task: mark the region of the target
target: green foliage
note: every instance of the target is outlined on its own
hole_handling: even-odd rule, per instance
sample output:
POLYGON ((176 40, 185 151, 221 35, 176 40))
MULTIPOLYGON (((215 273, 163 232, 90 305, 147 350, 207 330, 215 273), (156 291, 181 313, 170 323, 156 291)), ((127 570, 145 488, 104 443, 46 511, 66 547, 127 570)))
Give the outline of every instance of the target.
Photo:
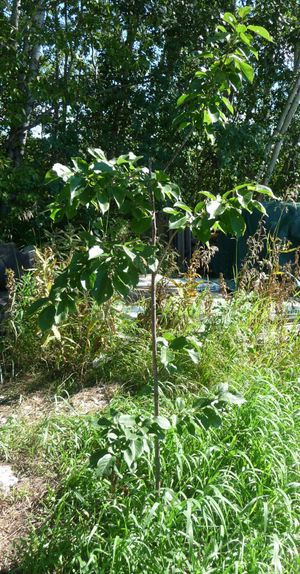
POLYGON ((101 450, 96 450, 91 457, 91 464, 96 463, 97 470, 97 474, 100 478, 109 475, 115 488, 115 482, 116 478, 124 478, 124 470, 122 474, 122 464, 124 461, 130 471, 135 472, 137 468, 137 462, 139 458, 150 453, 153 443, 153 437, 159 435, 160 438, 164 438, 164 432, 170 428, 170 423, 168 419, 162 416, 154 417, 146 417, 141 414, 134 416, 113 411, 109 416, 102 416, 97 423, 102 427, 107 449, 101 450))
MULTIPOLYGON (((63 184, 57 200, 52 206, 51 216, 54 221, 64 216, 71 219, 83 208, 89 212, 91 204, 94 209, 89 230, 83 234, 84 248, 74 255, 69 265, 56 279, 47 300, 44 299, 33 308, 34 313, 40 305, 39 323, 42 330, 47 330, 64 320, 75 307, 75 300, 78 290, 83 289, 92 294, 98 304, 103 304, 115 294, 126 296, 137 284, 141 273, 156 273, 160 263, 157 247, 156 217, 159 209, 169 216, 169 229, 175 232, 189 227, 196 238, 203 243, 208 242, 212 232, 219 231, 239 237, 245 232, 246 227, 243 215, 243 209, 251 212, 256 208, 265 213, 262 204, 254 199, 254 191, 273 197, 271 190, 267 187, 250 183, 240 185, 222 195, 215 195, 206 191, 199 192, 204 199, 193 208, 182 201, 180 188, 162 171, 139 166, 140 158, 131 153, 109 160, 100 148, 88 148, 93 158, 91 165, 80 157, 72 158, 73 169, 57 162, 46 176, 48 184, 59 179, 63 184), (115 206, 121 215, 129 218, 133 234, 133 241, 121 245, 107 236, 110 210, 115 206), (152 243, 144 242, 141 236, 152 224, 152 243)), ((252 36, 246 34, 248 28, 236 19, 233 14, 226 12, 223 19, 233 28, 232 37, 225 28, 221 25, 221 42, 206 56, 213 61, 207 75, 205 70, 197 73, 202 79, 199 86, 200 93, 193 98, 192 113, 198 113, 197 128, 204 126, 207 136, 212 135, 206 124, 216 123, 225 124, 226 116, 219 108, 222 101, 232 113, 232 106, 227 98, 232 90, 240 87, 242 71, 249 81, 252 77, 252 68, 246 61, 249 54, 256 53, 251 46, 252 36), (212 117, 212 105, 218 109, 213 121, 208 122, 207 117, 212 117), (239 41, 247 44, 247 50, 241 51, 239 41), (222 44, 222 39, 228 42, 230 49, 222 44)), ((163 349, 165 365, 169 362, 169 350, 163 349)), ((190 96, 183 96, 179 101, 180 105, 190 100, 190 96)), ((261 28, 259 33, 268 38, 268 32, 261 28)), ((238 14, 242 22, 246 14, 243 10, 238 14)), ((157 327, 152 324, 152 340, 154 345, 154 332, 157 327)))
POLYGON ((38 167, 31 161, 25 162, 16 170, 12 164, 5 156, 0 156, 0 212, 1 220, 0 241, 5 242, 13 240, 20 245, 31 244, 38 241, 44 226, 49 228, 49 220, 46 210, 49 199, 48 190, 44 183, 44 173, 47 164, 42 163, 38 167))
MULTIPOLYGON (((60 481, 57 493, 51 489, 45 501, 41 522, 32 529, 29 539, 23 543, 21 568, 24 573, 53 572, 107 573, 178 572, 225 574, 240 570, 255 574, 298 573, 297 538, 299 508, 299 341, 296 324, 288 334, 282 317, 270 318, 271 300, 240 294, 208 313, 202 335, 201 361, 196 367, 190 362, 181 375, 184 384, 198 372, 198 386, 192 393, 185 390, 183 401, 181 389, 175 401, 162 396, 162 413, 172 424, 161 443, 164 484, 161 500, 157 501, 149 490, 153 477, 153 452, 145 453, 112 485, 111 475, 99 479, 97 467, 91 466, 91 457, 99 448, 107 451, 109 427, 98 425, 99 415, 84 417, 54 415, 47 419, 29 425, 13 418, 0 428, 0 445, 9 460, 17 460, 20 455, 22 464, 32 465, 36 460, 40 473, 50 467, 60 481), (200 397, 210 399, 217 390, 216 383, 227 384, 234 400, 241 402, 239 392, 246 400, 238 407, 227 405, 221 424, 206 430, 200 425, 188 425, 188 416, 192 421, 200 397), (186 422, 178 433, 173 423, 186 418, 186 422), (212 388, 206 395, 201 380, 212 388), (264 342, 259 341, 263 332, 264 342)), ((152 406, 148 396, 120 396, 113 398, 110 410, 102 413, 106 421, 112 424, 111 415, 116 416, 113 427, 123 440, 126 424, 151 417, 152 406), (112 409, 126 416, 122 420, 112 413, 112 409)), ((226 386, 220 386, 220 392, 228 393, 226 386)), ((194 334, 199 322, 195 320, 193 324, 194 334)), ((123 460, 122 469, 126 469, 127 463, 123 460)))
POLYGON ((209 397, 197 398, 193 405, 185 406, 183 399, 177 398, 176 403, 178 414, 173 416, 171 420, 164 416, 147 416, 140 414, 134 416, 117 412, 113 409, 107 417, 103 416, 98 420, 107 448, 95 451, 91 456, 91 464, 97 468, 97 475, 101 478, 109 476, 114 490, 116 486, 116 480, 124 478, 123 462, 127 465, 127 469, 133 472, 137 471, 137 461, 144 455, 148 459, 148 463, 151 467, 151 459, 150 454, 153 447, 153 438, 157 437, 161 440, 166 439, 166 433, 172 429, 180 436, 187 430, 193 435, 203 429, 220 426, 225 412, 224 405, 231 404, 241 405, 245 401, 239 394, 228 392, 228 385, 221 385, 215 397, 209 397))
MULTIPOLYGON (((163 169, 171 160, 175 152, 185 143, 185 149, 170 166, 171 177, 181 184, 185 201, 189 203, 200 188, 221 192, 234 186, 240 181, 257 179, 266 156, 266 147, 277 124, 294 77, 293 64, 297 59, 299 4, 297 0, 288 0, 280 5, 274 0, 256 0, 231 15, 227 12, 235 7, 222 0, 205 1, 153 0, 149 3, 136 1, 132 4, 115 0, 111 2, 90 0, 87 6, 64 4, 46 5, 46 18, 41 30, 35 24, 41 3, 26 2, 21 5, 18 26, 13 26, 13 1, 9 0, 0 12, 1 33, 0 100, 1 131, 0 136, 1 157, 11 164, 10 183, 7 187, 7 170, 0 174, 6 190, 0 192, 0 201, 8 205, 11 217, 4 211, 5 238, 12 237, 23 243, 24 213, 32 212, 33 216, 26 224, 28 241, 41 237, 47 224, 43 216, 46 191, 41 181, 43 173, 56 161, 67 165, 72 157, 78 157, 91 145, 104 147, 109 157, 121 155, 127 148, 147 158, 154 158, 157 166, 163 169), (206 124, 209 130, 214 127, 215 145, 207 145, 203 133, 193 134, 186 143, 186 133, 174 130, 174 103, 182 92, 190 93, 190 81, 203 63, 210 69, 211 59, 202 59, 203 53, 228 45, 227 36, 236 37, 238 49, 244 51, 246 67, 238 59, 231 69, 245 79, 248 64, 254 71, 254 82, 243 82, 239 99, 232 93, 230 97, 220 92, 220 110, 228 119, 225 128, 218 129, 215 124, 206 124), (25 123, 26 138, 23 169, 13 166, 14 137, 19 138, 25 123), (221 13, 225 13, 223 25, 228 33, 225 38, 221 28, 213 35, 221 13), (31 58, 36 46, 43 52, 37 68, 31 58), (261 58, 250 54, 248 40, 261 58), (33 109, 26 125, 27 104, 33 109), (269 37, 262 27, 268 30, 275 42, 269 42, 269 37), (247 22, 237 24, 241 18, 247 18, 247 22)), ((299 113, 285 138, 284 146, 271 185, 280 196, 288 190, 296 193, 299 176, 298 132, 299 113)), ((214 108, 205 118, 210 122, 219 114, 214 108)))
MULTIPOLYGON (((37 250, 36 263, 36 270, 25 275, 16 283, 9 318, 3 326, 4 334, 1 340, 1 350, 3 354, 2 372, 5 383, 13 376, 12 369, 22 377, 27 375, 33 387, 46 381, 54 386, 60 385, 62 379, 68 379, 71 387, 77 388, 84 382, 94 381, 101 371, 107 378, 112 357, 117 357, 122 337, 136 340, 136 347, 143 349, 145 358, 149 335, 141 328, 137 337, 136 327, 127 315, 120 310, 120 305, 114 300, 100 308, 91 298, 84 294, 78 299, 76 312, 70 320, 65 320, 59 329, 55 326, 44 336, 35 317, 29 313, 29 307, 38 308, 46 301, 55 277, 68 260, 66 255, 60 259, 56 254, 57 249, 66 250, 69 257, 76 244, 74 232, 69 242, 64 235, 53 244, 42 251, 37 250)), ((123 339, 123 348, 131 359, 133 354, 127 341, 123 339)), ((137 374, 141 372, 137 360, 135 366, 137 374)), ((42 321, 48 317, 42 316, 42 321)), ((129 379, 123 381, 128 383, 129 379)))
POLYGON ((50 292, 48 299, 43 299, 32 307, 32 312, 36 312, 39 307, 43 308, 39 316, 40 329, 46 330, 66 319, 70 312, 74 311, 76 295, 82 290, 91 294, 98 304, 103 304, 115 294, 126 297, 137 284, 140 274, 156 272, 159 267, 159 249, 143 238, 143 233, 149 227, 154 216, 153 200, 169 218, 169 230, 175 231, 190 227, 193 234, 201 242, 208 242, 213 231, 220 231, 238 237, 245 232, 245 224, 242 213, 244 209, 251 212, 255 209, 265 212, 262 204, 254 199, 255 191, 273 198, 272 191, 268 187, 250 183, 242 184, 220 196, 207 192, 200 192, 200 200, 193 209, 181 201, 180 188, 162 171, 153 171, 139 165, 140 158, 131 153, 109 161, 101 149, 89 149, 94 161, 90 164, 79 158, 73 158, 73 169, 56 163, 46 177, 49 183, 58 180, 63 181, 63 186, 52 208, 51 216, 54 220, 66 216, 71 219, 82 210, 90 211, 90 206, 93 206, 89 230, 81 233, 82 243, 81 249, 75 252, 69 265, 55 280, 50 292), (110 222, 109 215, 112 208, 117 209, 122 216, 127 218, 131 229, 132 240, 122 245, 108 234, 110 222))
POLYGON ((229 12, 225 12, 222 18, 223 24, 217 26, 216 34, 212 42, 212 50, 201 54, 203 65, 195 74, 195 78, 191 86, 191 90, 181 96, 177 101, 177 107, 184 106, 184 110, 176 120, 182 130, 191 125, 197 128, 204 126, 207 137, 214 143, 214 124, 218 122, 224 127, 229 119, 228 114, 233 115, 235 111, 233 95, 242 88, 242 80, 245 79, 252 84, 254 77, 254 69, 250 62, 253 55, 258 59, 258 53, 253 44, 252 32, 261 36, 267 40, 273 41, 267 30, 260 26, 247 25, 247 20, 250 10, 242 8, 238 12, 237 17, 229 12))

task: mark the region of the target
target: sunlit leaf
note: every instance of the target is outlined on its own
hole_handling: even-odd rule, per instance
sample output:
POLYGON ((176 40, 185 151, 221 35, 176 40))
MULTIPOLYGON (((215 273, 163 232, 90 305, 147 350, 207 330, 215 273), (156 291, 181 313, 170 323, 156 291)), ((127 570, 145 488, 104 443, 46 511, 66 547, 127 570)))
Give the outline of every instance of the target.
POLYGON ((240 61, 239 64, 239 66, 243 74, 250 83, 252 83, 254 78, 254 70, 252 66, 246 62, 244 61, 240 61))
POLYGON ((125 245, 122 246, 124 251, 128 258, 132 261, 134 261, 136 257, 136 254, 132 251, 125 245))
POLYGON ((169 223, 169 229, 184 229, 189 221, 189 216, 187 215, 184 216, 174 220, 172 219, 169 223))
POLYGON ((114 458, 112 454, 108 453, 107 453, 98 460, 97 467, 97 476, 102 477, 109 473, 112 469, 114 462, 114 458))
POLYGON ((54 172, 57 176, 57 177, 62 179, 63 181, 67 182, 69 179, 73 174, 72 170, 71 170, 66 166, 63 165, 59 163, 57 163, 53 165, 52 172, 54 172))
POLYGON ((252 31, 258 35, 264 38, 270 42, 273 42, 273 39, 269 32, 264 27, 260 26, 253 25, 249 25, 248 28, 248 29, 252 31))
POLYGON ((169 420, 165 417, 160 415, 156 417, 155 416, 155 420, 160 428, 164 430, 168 430, 171 428, 171 424, 169 420))
POLYGON ((98 245, 94 245, 93 247, 89 249, 88 255, 88 259, 91 260, 100 256, 104 253, 104 250, 98 245))

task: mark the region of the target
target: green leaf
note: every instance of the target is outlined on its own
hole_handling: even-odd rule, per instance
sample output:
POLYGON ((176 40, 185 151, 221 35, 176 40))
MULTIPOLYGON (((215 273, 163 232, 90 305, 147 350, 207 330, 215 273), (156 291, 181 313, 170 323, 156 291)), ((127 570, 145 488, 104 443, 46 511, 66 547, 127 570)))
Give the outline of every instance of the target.
POLYGON ((222 100, 227 108, 230 112, 232 114, 234 113, 234 109, 231 103, 227 97, 223 96, 222 95, 222 100))
POLYGON ((251 8, 250 6, 246 6, 244 7, 243 7, 238 10, 238 14, 241 18, 245 18, 246 16, 250 14, 251 10, 251 8))
POLYGON ((171 428, 171 424, 169 420, 165 417, 160 415, 154 418, 154 419, 157 424, 160 428, 164 430, 168 430, 171 428))
POLYGON ((53 221, 59 220, 63 213, 61 208, 56 206, 53 206, 50 213, 50 217, 52 220, 53 221))
POLYGON ((214 400, 215 399, 205 396, 204 397, 200 397, 193 402, 193 408, 195 409, 199 409, 199 408, 203 409, 204 407, 211 406, 211 405, 214 400))
POLYGON ((193 363, 198 364, 199 362, 199 353, 194 349, 186 349, 187 352, 189 356, 193 363))
POLYGON ((136 257, 136 256, 137 255, 126 246, 124 245, 122 246, 124 251, 128 258, 132 261, 134 261, 136 257))
POLYGON ((176 350, 180 350, 187 346, 188 342, 186 337, 184 336, 179 336, 177 337, 171 341, 170 346, 171 349, 176 350))
POLYGON ((222 226, 223 220, 225 223, 225 225, 230 232, 237 237, 239 237, 243 235, 246 229, 246 224, 244 219, 241 213, 236 209, 233 208, 226 210, 223 216, 219 220, 222 226))
POLYGON ((106 268, 100 268, 97 273, 93 290, 92 289, 92 294, 99 305, 107 301, 113 294, 113 289, 112 282, 107 272, 106 268))
POLYGON ((178 219, 174 219, 170 220, 169 225, 169 229, 184 229, 189 221, 189 216, 187 215, 183 216, 178 219))
POLYGON ((248 29, 252 31, 258 35, 264 38, 270 42, 273 42, 273 38, 272 37, 269 33, 264 27, 260 26, 253 25, 249 25, 248 28, 248 29))
POLYGON ((267 196, 273 198, 275 197, 272 191, 268 186, 257 184, 255 184, 255 191, 259 192, 259 193, 267 196))
POLYGON ((129 152, 128 154, 128 158, 131 163, 135 163, 141 159, 143 159, 143 156, 136 156, 133 152, 129 152))
POLYGON ((247 31, 247 26, 246 26, 243 24, 238 24, 235 29, 237 33, 243 33, 247 31))
POLYGON ((206 210, 209 216, 209 219, 214 219, 223 212, 225 207, 222 203, 221 199, 216 199, 214 200, 206 203, 206 210))
POLYGON ((107 161, 97 161, 93 166, 93 171, 96 173, 110 173, 114 172, 114 167, 107 161))
POLYGON ((84 183, 84 179, 81 177, 77 175, 72 175, 69 179, 68 184, 69 182, 70 196, 70 203, 72 204, 73 199, 79 195, 81 190, 84 183))
POLYGON ((114 289, 123 296, 125 297, 129 294, 130 290, 130 286, 125 283, 121 278, 121 277, 116 274, 114 274, 112 278, 112 281, 114 289))
POLYGON ((233 198, 229 201, 232 203, 237 199, 242 208, 249 210, 249 203, 251 202, 253 195, 254 194, 250 191, 251 192, 238 192, 237 190, 236 194, 236 198, 233 198))
POLYGON ((203 123, 209 125, 216 123, 219 119, 219 114, 215 113, 212 113, 209 108, 208 108, 204 110, 203 115, 203 123))
POLYGON ((160 355, 161 363, 165 366, 163 367, 168 367, 168 366, 174 359, 174 354, 170 348, 165 346, 162 346, 160 355))
POLYGON ((217 428, 221 426, 222 421, 221 417, 216 411, 213 407, 205 407, 198 417, 199 420, 206 430, 210 428, 210 427, 217 428))
POLYGON ((212 222, 208 219, 208 215, 204 215, 206 216, 200 216, 195 219, 193 223, 192 230, 193 235, 199 240, 204 243, 205 243, 210 240, 211 232, 211 226, 212 222))
POLYGON ((200 191, 199 194, 204 196, 212 200, 215 200, 216 198, 217 197, 210 192, 206 191, 200 191))
POLYGON ((164 209, 163 207, 163 212, 169 214, 175 215, 179 214, 178 210, 175 209, 171 207, 165 207, 164 209))
POLYGON ((58 304, 56 310, 55 320, 55 324, 59 324, 62 321, 66 320, 69 315, 70 314, 76 311, 76 307, 74 298, 71 295, 63 293, 61 297, 61 301, 58 304))
POLYGON ((254 70, 252 66, 246 62, 244 61, 240 61, 239 63, 239 67, 241 70, 246 79, 251 83, 253 82, 254 76, 254 70))
MULTIPOLYGON (((202 70, 199 70, 195 72, 195 78, 204 78, 207 74, 207 70, 203 68, 202 70)), ((201 57, 204 58, 204 57, 208 57, 208 55, 201 54, 201 57)), ((224 29, 225 31, 225 28, 224 29)))
POLYGON ((262 213, 263 215, 267 215, 267 213, 266 209, 262 203, 256 200, 252 200, 249 205, 250 208, 252 209, 256 209, 262 213))
POLYGON ((79 157, 72 157, 71 160, 75 168, 76 172, 81 172, 87 175, 89 167, 87 162, 81 158, 79 157))
POLYGON ((129 469, 130 469, 134 461, 134 455, 131 449, 129 448, 123 452, 124 461, 126 462, 126 463, 129 469))
POLYGON ((67 166, 65 166, 59 163, 55 163, 52 169, 52 170, 57 176, 59 178, 66 182, 70 179, 69 178, 73 175, 72 169, 71 171, 67 166))
POLYGON ((225 22, 232 24, 235 24, 237 22, 236 18, 233 14, 229 12, 225 12, 222 18, 225 22))
POLYGON ((107 450, 101 449, 97 449, 91 453, 89 460, 89 463, 92 468, 96 468, 99 460, 100 459, 105 455, 107 454, 107 450))
POLYGON ((124 451, 124 459, 129 469, 130 469, 133 463, 140 457, 144 450, 144 442, 142 438, 138 438, 130 442, 130 446, 124 451))
POLYGON ((126 285, 131 285, 129 286, 134 287, 138 284, 139 278, 139 274, 137 269, 133 265, 129 265, 124 269, 120 267, 117 268, 117 273, 121 279, 126 285))
POLYGON ((178 107, 182 105, 187 101, 190 99, 191 95, 192 94, 182 94, 177 100, 177 105, 176 103, 177 107, 178 107))
POLYGON ((174 199, 178 200, 180 196, 180 189, 178 185, 170 182, 168 184, 164 185, 160 185, 160 190, 163 195, 163 196, 167 196, 170 200, 174 199))
POLYGON ((45 183, 47 184, 51 183, 59 178, 56 172, 51 169, 47 171, 45 177, 45 183))
POLYGON ((139 437, 131 441, 131 447, 135 452, 135 459, 139 458, 142 454, 143 454, 144 450, 145 443, 143 438, 142 438, 139 437))
POLYGON ((241 31, 240 36, 241 40, 248 46, 252 46, 251 45, 252 36, 250 34, 246 34, 242 32, 241 31))
POLYGON ((187 337, 188 342, 193 345, 196 350, 199 351, 199 349, 201 349, 203 345, 201 341, 194 336, 193 337, 192 335, 187 337))
POLYGON ((130 163, 128 155, 122 155, 118 157, 116 163, 118 165, 122 165, 130 163))
POLYGON ((182 122, 181 122, 178 127, 178 131, 182 131, 183 130, 187 127, 191 125, 191 121, 187 120, 182 122))
POLYGON ((38 321, 40 329, 43 331, 46 331, 52 328, 52 327, 55 322, 55 315, 56 313, 55 306, 52 304, 44 308, 39 315, 38 321))
POLYGON ((219 25, 216 27, 216 31, 220 31, 226 34, 228 33, 228 32, 225 26, 221 25, 219 25))
POLYGON ((104 251, 99 245, 95 245, 89 249, 88 255, 88 259, 91 260, 97 258, 103 254, 104 252, 104 251))
POLYGON ((37 300, 32 303, 27 311, 27 316, 31 316, 35 314, 36 314, 37 311, 46 305, 49 301, 48 297, 44 297, 37 300))
POLYGON ((174 205, 174 207, 177 207, 189 213, 192 213, 192 209, 188 206, 185 204, 180 202, 176 202, 174 205))
POLYGON ((99 477, 103 477, 103 476, 108 474, 112 469, 114 462, 114 458, 112 454, 108 453, 107 453, 98 460, 97 467, 97 474, 99 477))
POLYGON ((161 343, 163 346, 168 347, 169 343, 168 344, 168 339, 164 337, 158 336, 157 339, 157 343, 161 343))
POLYGON ((119 414, 116 418, 117 422, 122 426, 128 427, 132 427, 136 425, 136 417, 132 415, 123 414, 119 414))
POLYGON ((153 258, 148 260, 148 269, 149 267, 150 271, 155 272, 158 270, 159 264, 159 260, 157 258, 153 258))
POLYGON ((103 150, 99 148, 88 148, 88 151, 94 158, 102 160, 106 160, 106 156, 103 150))
POLYGON ((110 206, 109 199, 107 195, 103 193, 98 193, 97 196, 97 202, 101 212, 103 215, 109 210, 110 206))

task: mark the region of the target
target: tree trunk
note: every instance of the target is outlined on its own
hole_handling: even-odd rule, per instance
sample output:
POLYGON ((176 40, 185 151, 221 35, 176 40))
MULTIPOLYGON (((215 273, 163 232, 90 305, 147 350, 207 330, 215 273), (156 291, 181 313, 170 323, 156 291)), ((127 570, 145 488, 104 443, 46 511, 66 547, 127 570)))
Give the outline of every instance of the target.
POLYGON ((267 149, 267 156, 270 152, 270 156, 266 166, 263 182, 266 186, 269 182, 273 173, 284 141, 284 137, 295 115, 300 102, 300 62, 299 45, 295 48, 294 71, 297 73, 287 101, 281 116, 277 127, 273 134, 272 139, 267 149))
MULTIPOLYGON (((21 8, 21 0, 14 0, 13 2, 11 15, 10 19, 10 23, 14 33, 15 34, 18 32, 19 28, 19 24, 21 8)), ((16 41, 17 43, 17 38, 16 41)))
MULTIPOLYGON (((42 50, 41 42, 39 37, 32 46, 25 46, 24 52, 28 54, 28 59, 27 70, 20 75, 19 80, 19 93, 21 97, 21 101, 17 103, 17 107, 22 107, 22 115, 19 122, 11 126, 7 146, 8 155, 12 160, 15 166, 18 167, 22 160, 30 127, 30 121, 34 103, 30 85, 36 78, 38 71, 39 62, 42 50)), ((36 34, 39 36, 44 26, 46 15, 45 3, 44 0, 40 0, 36 8, 35 14, 33 16, 33 26, 36 34)), ((18 25, 20 14, 20 2, 15 2, 14 23, 18 25)))
MULTIPOLYGON (((154 409, 154 416, 159 416, 159 384, 158 377, 157 354, 157 319, 156 282, 157 272, 153 270, 151 277, 151 320, 152 342, 152 363, 153 385, 154 409)), ((160 453, 160 445, 159 438, 156 434, 155 439, 155 458, 154 462, 155 468, 155 485, 157 496, 160 497, 161 476, 160 453)), ((157 241, 157 229, 156 212, 154 191, 151 189, 152 197, 152 244, 155 248, 157 241)))
MULTIPOLYGON (((56 143, 58 138, 59 128, 59 119, 60 105, 60 101, 58 97, 55 97, 53 105, 53 116, 52 131, 53 137, 56 143)), ((60 74, 60 68, 59 70, 60 62, 60 55, 58 47, 56 41, 55 48, 55 64, 54 68, 55 76, 55 85, 57 90, 59 86, 60 74)), ((57 37, 59 33, 60 29, 59 17, 58 10, 58 3, 55 3, 54 16, 55 36, 57 37)))

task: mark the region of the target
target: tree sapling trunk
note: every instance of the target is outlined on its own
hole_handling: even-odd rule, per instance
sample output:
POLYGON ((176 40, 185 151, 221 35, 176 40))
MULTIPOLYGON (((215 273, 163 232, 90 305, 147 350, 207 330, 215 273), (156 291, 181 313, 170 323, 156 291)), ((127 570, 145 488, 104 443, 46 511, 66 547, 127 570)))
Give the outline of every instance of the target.
MULTIPOLYGON (((152 347, 152 370, 153 378, 154 414, 157 418, 159 414, 159 384, 158 377, 157 354, 157 315, 156 286, 157 271, 152 271, 151 280, 151 325, 152 347)), ((161 475, 160 460, 160 444, 158 434, 155 437, 155 485, 157 496, 160 496, 161 475)), ((157 241, 157 229, 156 212, 154 191, 152 191, 152 244, 155 248, 157 241)))

